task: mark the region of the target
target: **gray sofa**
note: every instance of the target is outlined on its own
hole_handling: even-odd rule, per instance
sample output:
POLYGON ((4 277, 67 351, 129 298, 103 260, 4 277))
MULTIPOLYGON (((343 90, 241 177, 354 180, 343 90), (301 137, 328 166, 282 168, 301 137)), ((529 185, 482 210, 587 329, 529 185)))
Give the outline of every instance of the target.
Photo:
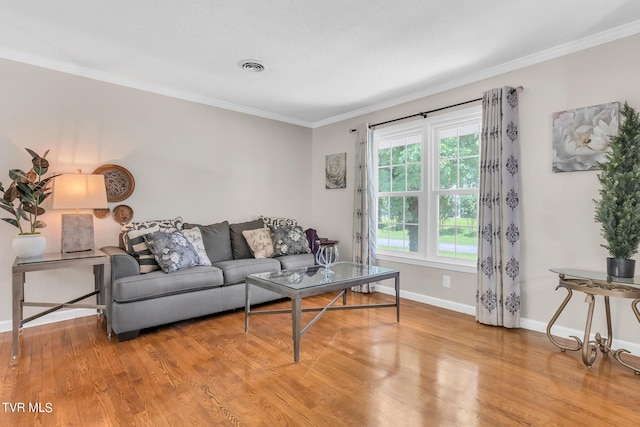
MULTIPOLYGON (((316 262, 313 253, 303 253, 258 259, 254 258, 242 234, 242 230, 249 230, 265 226, 262 219, 242 223, 230 224, 226 221, 206 226, 184 223, 184 228, 199 227, 202 234, 205 248, 212 265, 191 267, 167 274, 161 270, 141 274, 139 259, 128 251, 126 245, 121 243, 121 247, 109 246, 101 249, 111 257, 111 285, 106 303, 106 315, 110 318, 111 328, 121 342, 136 338, 142 329, 240 308, 244 308, 245 288, 245 277, 250 274, 313 266, 316 262)), ((282 298, 279 294, 266 290, 253 287, 251 299, 252 304, 258 304, 282 298)))

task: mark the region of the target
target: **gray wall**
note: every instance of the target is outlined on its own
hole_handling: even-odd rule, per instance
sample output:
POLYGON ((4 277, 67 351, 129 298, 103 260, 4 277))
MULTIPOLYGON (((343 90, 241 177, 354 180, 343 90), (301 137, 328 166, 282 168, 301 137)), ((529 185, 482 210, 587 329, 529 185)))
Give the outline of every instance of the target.
MULTIPOLYGON (((311 179, 310 172, 311 129, 184 101, 0 59, 0 147, 0 180, 7 184, 9 168, 30 168, 30 157, 23 147, 31 148, 41 153, 48 149, 52 172, 74 172, 78 167, 88 174, 100 165, 113 163, 126 167, 136 178, 134 195, 122 203, 132 206, 137 220, 182 216, 186 221, 208 223, 255 219, 258 215, 295 217, 304 226, 311 226, 311 179)), ((79 295, 92 287, 91 270, 66 269, 43 273, 32 273, 27 276, 27 298, 31 300, 57 301, 79 295)), ((3 222, 0 229, 0 331, 11 328, 11 265, 14 259, 10 243, 18 230, 3 222)), ((49 225, 43 232, 47 239, 47 251, 60 251, 60 214, 65 211, 49 210, 42 219, 49 225)), ((110 218, 100 219, 94 218, 96 245, 117 244, 119 225, 110 218)))
MULTIPOLYGON (((331 237, 341 240, 341 253, 346 259, 351 250, 354 157, 355 136, 348 131, 363 122, 375 123, 480 97, 483 91, 496 87, 522 85, 526 89, 520 96, 521 166, 522 308, 523 326, 542 331, 566 294, 564 290, 554 291, 558 277, 547 270, 553 267, 569 267, 596 270, 605 269, 606 251, 602 248, 599 225, 593 221, 594 203, 598 188, 597 171, 552 174, 552 114, 559 111, 615 101, 626 101, 640 111, 640 87, 637 82, 640 71, 640 57, 632 54, 640 43, 640 36, 637 35, 524 68, 391 108, 318 128, 313 130, 313 222, 319 230, 328 231, 331 237), (348 188, 344 190, 324 190, 324 155, 346 151, 348 161, 348 188)), ((402 289, 413 298, 468 312, 473 312, 476 288, 476 275, 467 273, 380 260, 379 265, 401 269, 402 289), (442 275, 451 275, 452 285, 449 290, 442 287, 442 275)), ((640 345, 640 325, 631 312, 628 300, 612 301, 614 337, 640 345)), ((569 330, 584 328, 587 307, 581 295, 576 295, 556 324, 569 330)), ((594 321, 599 331, 606 333, 603 323, 603 302, 598 298, 594 321)))

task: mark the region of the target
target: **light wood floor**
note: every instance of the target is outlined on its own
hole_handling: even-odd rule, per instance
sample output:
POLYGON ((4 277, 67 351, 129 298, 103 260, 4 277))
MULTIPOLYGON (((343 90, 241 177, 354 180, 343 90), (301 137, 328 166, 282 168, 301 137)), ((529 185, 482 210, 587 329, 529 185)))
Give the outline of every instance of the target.
MULTIPOLYGON (((1 426, 150 426, 154 425, 191 426, 430 426, 587 425, 640 426, 640 378, 608 357, 599 356, 591 370, 584 366, 578 353, 560 353, 543 334, 524 330, 509 330, 477 324, 472 317, 402 299, 400 324, 395 322, 394 308, 329 312, 302 337, 300 364, 293 364, 290 315, 252 316, 249 333, 244 333, 244 313, 240 311, 148 330, 130 342, 109 341, 104 332, 104 320, 93 316, 23 330, 20 359, 10 361, 11 333, 0 333, 1 426), (25 412, 11 412, 10 402, 19 411, 18 403, 25 403, 25 412), (29 405, 38 404, 40 412, 29 412, 29 405)), ((389 295, 349 295, 350 302, 363 303, 370 298, 389 300, 389 295)), ((325 296, 304 301, 306 307, 328 301, 325 296)), ((305 312, 304 320, 314 315, 305 312)))

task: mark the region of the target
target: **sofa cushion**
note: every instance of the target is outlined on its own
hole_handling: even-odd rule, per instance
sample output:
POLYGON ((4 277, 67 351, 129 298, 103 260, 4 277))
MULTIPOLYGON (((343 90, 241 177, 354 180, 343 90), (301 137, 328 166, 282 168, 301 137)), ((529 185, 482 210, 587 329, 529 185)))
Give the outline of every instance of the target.
POLYGON ((230 234, 233 258, 235 259, 252 258, 253 256, 251 251, 242 232, 246 230, 252 230, 260 228, 264 228, 264 223, 260 218, 255 220, 241 223, 230 224, 230 234))
POLYGON ((270 226, 275 252, 275 256, 289 255, 305 253, 309 253, 311 252, 305 231, 299 226, 282 226, 278 227, 270 226))
POLYGON ((209 225, 189 224, 185 223, 183 227, 185 229, 196 227, 200 229, 207 254, 212 264, 219 261, 231 260, 233 257, 231 246, 230 231, 228 220, 223 222, 209 225))
POLYGON ((149 299, 221 286, 223 283, 223 275, 221 270, 217 268, 209 266, 197 266, 192 268, 178 271, 172 274, 167 274, 159 270, 146 274, 133 276, 123 277, 114 281, 112 288, 112 300, 118 302, 129 302, 149 299))
POLYGON ((298 269, 308 267, 313 267, 315 264, 315 258, 314 254, 310 253, 306 253, 302 254, 298 254, 281 256, 276 258, 281 264, 282 270, 294 269, 298 269))
POLYGON ((244 230, 242 233, 246 240, 255 259, 256 258, 271 258, 274 254, 274 246, 270 230, 266 228, 259 228, 254 230, 244 230))
POLYGON ((252 258, 248 259, 242 259, 223 261, 212 264, 223 271, 225 285, 244 282, 246 276, 250 274, 268 272, 279 271, 281 268, 280 262, 272 258, 265 258, 259 259, 252 258))
POLYGON ((176 230, 170 232, 158 231, 152 234, 145 234, 144 238, 149 245, 149 248, 161 269, 166 273, 173 273, 179 270, 190 268, 199 264, 200 260, 198 255, 193 246, 181 231, 176 230))

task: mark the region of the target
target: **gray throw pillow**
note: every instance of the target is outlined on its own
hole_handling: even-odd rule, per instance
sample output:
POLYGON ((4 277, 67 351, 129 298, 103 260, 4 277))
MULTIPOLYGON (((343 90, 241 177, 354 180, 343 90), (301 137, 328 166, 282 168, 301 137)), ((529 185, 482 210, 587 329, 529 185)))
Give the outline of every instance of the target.
POLYGON ((207 225, 189 224, 184 224, 183 229, 189 229, 195 227, 199 228, 201 232, 203 241, 207 255, 212 264, 214 263, 233 259, 230 236, 230 230, 228 220, 220 223, 207 225))
POLYGON ((257 219, 256 220, 240 223, 230 224, 230 234, 232 251, 234 259, 244 259, 253 257, 251 250, 242 232, 245 231, 252 230, 265 227, 262 219, 257 219))
POLYGON ((166 273, 170 273, 195 266, 199 264, 200 260, 193 246, 181 232, 177 231, 167 232, 159 231, 152 234, 146 234, 144 237, 160 268, 166 273))
POLYGON ((274 227, 270 227, 275 251, 274 256, 291 255, 311 252, 307 238, 303 228, 299 226, 284 226, 274 227))

